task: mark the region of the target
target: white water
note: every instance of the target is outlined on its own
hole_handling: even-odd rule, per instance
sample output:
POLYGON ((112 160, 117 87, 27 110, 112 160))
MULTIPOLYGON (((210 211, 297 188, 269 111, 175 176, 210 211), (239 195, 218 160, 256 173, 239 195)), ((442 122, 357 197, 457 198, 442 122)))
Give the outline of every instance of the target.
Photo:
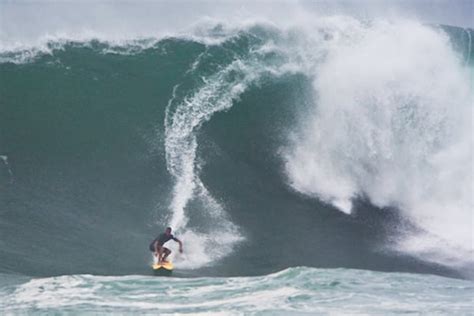
POLYGON ((343 15, 353 16, 365 20, 405 17, 427 23, 454 25, 474 28, 472 16, 473 5, 471 1, 438 1, 434 3, 397 1, 369 1, 361 0, 329 1, 294 0, 280 1, 275 5, 267 1, 255 1, 243 0, 228 2, 202 1, 193 2, 171 1, 166 0, 154 2, 150 1, 119 2, 103 1, 50 1, 46 0, 28 1, 7 1, 0 1, 0 53, 21 51, 12 61, 23 62, 28 61, 39 53, 51 53, 52 49, 48 44, 52 42, 71 41, 85 42, 95 39, 120 45, 129 40, 148 38, 158 39, 170 35, 194 33, 204 19, 213 19, 240 26, 258 21, 268 21, 281 26, 311 24, 324 16, 343 15))
POLYGON ((8 314, 52 313, 89 314, 103 313, 126 314, 207 315, 348 315, 396 315, 409 313, 414 314, 445 315, 471 315, 473 307, 472 297, 474 288, 471 281, 452 279, 429 275, 378 272, 343 269, 321 269, 298 267, 263 276, 224 278, 161 278, 145 276, 111 276, 71 275, 47 278, 11 280, 6 284, 0 283, 0 309, 8 314))
POLYGON ((417 254, 426 259, 451 265, 473 263, 473 200, 472 163, 473 159, 472 108, 473 93, 470 75, 472 70, 465 67, 464 61, 453 49, 447 37, 441 32, 412 21, 398 21, 390 23, 385 22, 360 25, 330 47, 327 55, 314 74, 314 107, 296 130, 285 153, 287 173, 292 186, 300 192, 326 200, 347 213, 351 212, 353 197, 366 196, 378 207, 395 207, 425 231, 416 233, 403 230, 395 245, 399 249, 417 254))
MULTIPOLYGON (((229 253, 235 243, 243 239, 236 226, 228 220, 224 208, 209 192, 199 177, 199 167, 196 155, 198 143, 196 134, 203 123, 209 120, 214 113, 227 110, 233 105, 233 101, 245 90, 247 86, 259 78, 262 71, 240 60, 236 60, 229 65, 209 78, 203 78, 203 83, 201 88, 180 100, 176 101, 176 91, 180 87, 175 87, 173 97, 168 104, 165 121, 166 135, 165 144, 167 167, 169 172, 175 179, 173 197, 170 207, 172 216, 169 223, 186 241, 187 247, 186 255, 176 256, 181 268, 195 268, 216 261, 229 253), (192 200, 198 200, 203 206, 201 211, 209 226, 203 229, 189 227, 188 222, 189 214, 186 212, 197 212, 197 209, 187 209, 187 205, 192 200), (238 74, 236 78, 231 79, 234 74, 238 74), (177 105, 173 108, 175 101, 177 105)), ((199 58, 192 67, 191 72, 198 66, 199 58)))

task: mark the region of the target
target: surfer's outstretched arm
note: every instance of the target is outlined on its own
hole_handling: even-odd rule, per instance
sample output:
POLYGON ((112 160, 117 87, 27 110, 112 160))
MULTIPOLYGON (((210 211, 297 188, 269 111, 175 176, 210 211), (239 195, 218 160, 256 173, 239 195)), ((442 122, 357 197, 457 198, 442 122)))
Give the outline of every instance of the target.
POLYGON ((179 252, 182 253, 183 251, 183 247, 182 243, 178 238, 174 238, 175 241, 179 243, 179 252))

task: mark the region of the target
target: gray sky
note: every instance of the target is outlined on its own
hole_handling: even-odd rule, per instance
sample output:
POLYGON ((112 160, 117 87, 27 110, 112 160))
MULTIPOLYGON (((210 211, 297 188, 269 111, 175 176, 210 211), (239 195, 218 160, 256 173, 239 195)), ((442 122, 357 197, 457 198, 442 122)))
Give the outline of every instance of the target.
POLYGON ((318 7, 325 7, 328 14, 342 12, 352 15, 369 18, 389 16, 400 16, 410 18, 415 18, 423 22, 438 24, 444 24, 465 27, 474 28, 474 0, 369 0, 319 1, 303 0, 299 2, 311 10, 318 10, 318 7))

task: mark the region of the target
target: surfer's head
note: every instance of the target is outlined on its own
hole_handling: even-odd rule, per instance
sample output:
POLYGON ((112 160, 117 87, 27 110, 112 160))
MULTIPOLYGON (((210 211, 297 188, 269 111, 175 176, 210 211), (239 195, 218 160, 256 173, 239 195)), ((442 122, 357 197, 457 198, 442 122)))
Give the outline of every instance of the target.
POLYGON ((165 230, 165 233, 168 235, 170 235, 172 230, 171 227, 167 227, 165 230))

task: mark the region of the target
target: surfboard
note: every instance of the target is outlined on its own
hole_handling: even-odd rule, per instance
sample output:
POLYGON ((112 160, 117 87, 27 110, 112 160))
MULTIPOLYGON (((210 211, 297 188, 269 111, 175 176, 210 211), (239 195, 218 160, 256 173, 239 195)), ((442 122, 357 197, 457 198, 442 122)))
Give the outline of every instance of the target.
POLYGON ((173 271, 174 267, 171 261, 167 261, 167 262, 156 263, 152 265, 152 269, 153 269, 155 275, 171 275, 172 271, 173 271))

